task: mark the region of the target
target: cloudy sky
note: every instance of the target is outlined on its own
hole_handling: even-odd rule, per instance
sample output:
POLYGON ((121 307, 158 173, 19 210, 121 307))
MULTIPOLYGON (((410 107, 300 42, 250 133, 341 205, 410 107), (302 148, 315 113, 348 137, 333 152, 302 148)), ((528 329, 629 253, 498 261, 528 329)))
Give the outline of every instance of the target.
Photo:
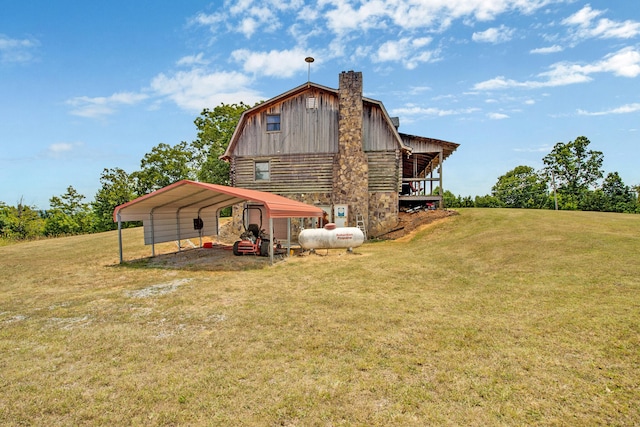
POLYGON ((196 131, 193 121, 203 108, 240 101, 250 104, 271 98, 307 81, 309 69, 304 57, 316 58, 310 69, 310 81, 337 89, 339 72, 353 70, 363 72, 365 96, 382 101, 391 115, 400 117, 400 131, 460 143, 460 148, 444 164, 445 187, 460 196, 488 194, 499 176, 521 164, 541 168, 541 159, 558 142, 568 142, 583 134, 591 140, 591 148, 604 152, 606 172, 618 171, 626 185, 640 185, 640 11, 635 1, 531 0, 349 0, 129 1, 0 1, 0 200, 13 206, 19 201, 45 209, 51 196, 63 194, 70 184, 92 201, 97 190, 102 169, 119 167, 131 173, 139 168, 140 159, 156 144, 194 140, 196 131))

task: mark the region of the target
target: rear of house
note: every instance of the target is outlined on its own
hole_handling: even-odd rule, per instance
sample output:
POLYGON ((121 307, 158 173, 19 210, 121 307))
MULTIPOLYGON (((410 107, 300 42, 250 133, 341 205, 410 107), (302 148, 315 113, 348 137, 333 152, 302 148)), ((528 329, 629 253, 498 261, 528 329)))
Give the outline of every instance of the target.
POLYGON ((401 205, 408 203, 431 203, 442 208, 442 197, 433 194, 434 184, 442 189, 442 161, 459 146, 455 143, 398 133, 398 120, 390 117, 381 102, 363 97, 362 72, 340 72, 338 90, 308 82, 244 112, 223 158, 231 163, 231 186, 271 192, 320 207, 327 212, 327 220, 335 222, 342 226, 362 226, 370 237, 382 235, 396 226, 401 205))

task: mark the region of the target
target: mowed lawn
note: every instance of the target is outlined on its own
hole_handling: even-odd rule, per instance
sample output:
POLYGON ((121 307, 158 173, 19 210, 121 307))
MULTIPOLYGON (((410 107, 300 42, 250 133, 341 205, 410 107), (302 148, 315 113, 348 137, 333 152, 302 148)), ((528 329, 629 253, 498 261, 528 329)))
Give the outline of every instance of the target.
MULTIPOLYGON (((640 425, 640 215, 469 208, 402 241, 367 243, 350 255, 340 250, 319 251, 319 255, 292 258, 269 267, 220 271, 149 267, 144 261, 118 265, 117 233, 55 239, 0 247, 0 425, 177 425, 270 426, 577 425, 640 425)), ((124 230, 126 259, 148 257, 151 248, 143 246, 141 230, 124 230)))

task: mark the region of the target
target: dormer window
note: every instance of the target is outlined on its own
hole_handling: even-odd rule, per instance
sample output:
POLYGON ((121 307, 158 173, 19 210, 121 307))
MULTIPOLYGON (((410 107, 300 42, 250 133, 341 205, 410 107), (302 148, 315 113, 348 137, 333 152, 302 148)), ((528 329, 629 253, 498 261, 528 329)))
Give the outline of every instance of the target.
POLYGON ((267 132, 279 132, 281 129, 281 118, 280 114, 268 114, 267 117, 267 132))

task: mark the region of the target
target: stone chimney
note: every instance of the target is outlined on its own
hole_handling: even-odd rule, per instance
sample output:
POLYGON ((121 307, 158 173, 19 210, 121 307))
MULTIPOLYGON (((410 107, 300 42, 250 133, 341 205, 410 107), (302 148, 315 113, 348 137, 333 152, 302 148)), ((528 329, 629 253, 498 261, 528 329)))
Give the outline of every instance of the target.
POLYGON ((363 104, 362 100, 363 86, 361 72, 342 72, 339 76, 339 113, 338 152, 335 156, 333 170, 333 204, 348 204, 348 226, 356 226, 356 214, 362 215, 367 225, 368 221, 368 208, 369 202, 368 179, 368 164, 366 155, 363 150, 363 104))

